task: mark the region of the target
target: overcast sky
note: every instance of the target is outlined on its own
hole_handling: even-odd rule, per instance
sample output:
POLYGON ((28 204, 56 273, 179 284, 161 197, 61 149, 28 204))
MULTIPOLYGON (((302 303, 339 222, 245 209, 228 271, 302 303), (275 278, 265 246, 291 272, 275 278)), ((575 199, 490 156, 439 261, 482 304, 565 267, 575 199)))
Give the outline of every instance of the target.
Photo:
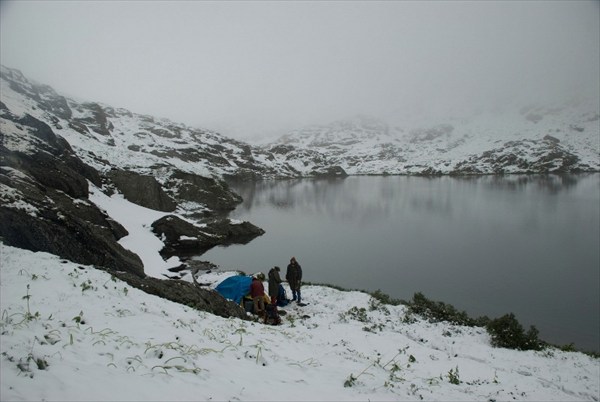
POLYGON ((312 123, 321 123, 359 113, 383 117, 421 112, 439 113, 450 108, 496 105, 512 100, 539 101, 564 98, 582 90, 600 97, 600 1, 429 1, 425 2, 361 1, 241 1, 29 1, 4 1, 0 2, 1 61, 5 66, 19 69, 29 78, 50 85, 60 93, 85 100, 96 101, 197 126, 216 129, 229 136, 244 139, 312 123))

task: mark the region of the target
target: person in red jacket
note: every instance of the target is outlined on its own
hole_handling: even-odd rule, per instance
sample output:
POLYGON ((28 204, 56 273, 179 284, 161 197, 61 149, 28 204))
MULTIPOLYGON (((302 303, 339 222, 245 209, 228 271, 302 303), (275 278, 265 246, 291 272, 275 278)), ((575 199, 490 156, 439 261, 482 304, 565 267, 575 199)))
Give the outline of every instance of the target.
POLYGON ((258 315, 264 315, 265 310, 264 297, 264 286, 262 282, 259 278, 255 276, 252 280, 250 288, 250 294, 253 300, 254 309, 254 313, 258 315))

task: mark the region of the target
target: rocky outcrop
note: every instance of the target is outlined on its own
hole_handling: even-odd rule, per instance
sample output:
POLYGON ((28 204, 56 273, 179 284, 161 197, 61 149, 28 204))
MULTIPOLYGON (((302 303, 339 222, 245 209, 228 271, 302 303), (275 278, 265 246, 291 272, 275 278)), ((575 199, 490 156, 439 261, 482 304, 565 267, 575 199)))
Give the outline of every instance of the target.
POLYGON ((129 201, 138 205, 148 208, 165 212, 171 212, 175 210, 177 206, 176 202, 169 196, 165 192, 159 182, 152 176, 142 175, 132 171, 126 171, 114 169, 109 172, 106 175, 123 195, 129 201))
POLYGON ((228 219, 216 219, 201 226, 193 224, 173 215, 168 215, 156 221, 152 224, 152 229, 155 234, 162 239, 165 245, 161 253, 165 257, 176 255, 180 256, 201 254, 205 252, 216 245, 237 244, 244 244, 258 236, 265 234, 263 230, 248 222, 243 222, 238 224, 234 224, 228 219))
POLYGON ((56 136, 48 125, 30 116, 19 118, 4 109, 1 114, 3 141, 0 147, 3 163, 0 173, 0 183, 2 187, 0 213, 0 235, 6 244, 34 251, 45 251, 82 264, 103 266, 111 269, 131 272, 136 275, 143 275, 143 265, 138 256, 123 248, 117 241, 126 234, 125 229, 88 201, 88 180, 100 184, 100 176, 96 171, 79 160, 65 140, 56 136))
POLYGON ((561 145, 558 139, 548 135, 543 140, 533 141, 535 140, 512 141, 506 143, 501 147, 471 157, 456 164, 452 174, 456 175, 469 174, 494 174, 517 173, 577 173, 588 167, 579 163, 579 158, 561 145))
POLYGON ((332 166, 322 170, 318 170, 316 169, 312 171, 312 175, 315 177, 319 178, 328 177, 326 178, 333 177, 347 177, 348 175, 344 169, 342 167, 338 166, 332 166))
POLYGON ((162 280, 150 277, 141 278, 131 274, 117 271, 114 275, 134 287, 149 293, 171 301, 183 304, 195 309, 208 312, 223 317, 233 317, 243 319, 248 319, 244 309, 239 305, 232 301, 226 299, 214 290, 203 288, 195 284, 179 280, 162 280))
POLYGON ((80 106, 89 111, 90 116, 88 117, 73 119, 72 124, 76 126, 82 126, 86 127, 86 130, 91 129, 95 132, 103 136, 108 137, 111 135, 111 131, 114 127, 108 119, 107 115, 102 107, 96 103, 86 103, 80 106))
POLYGON ((219 181, 212 178, 203 177, 195 174, 184 172, 176 169, 164 184, 170 194, 181 202, 193 202, 201 204, 212 211, 220 212, 233 210, 242 201, 241 197, 230 190, 228 185, 223 181, 219 181))

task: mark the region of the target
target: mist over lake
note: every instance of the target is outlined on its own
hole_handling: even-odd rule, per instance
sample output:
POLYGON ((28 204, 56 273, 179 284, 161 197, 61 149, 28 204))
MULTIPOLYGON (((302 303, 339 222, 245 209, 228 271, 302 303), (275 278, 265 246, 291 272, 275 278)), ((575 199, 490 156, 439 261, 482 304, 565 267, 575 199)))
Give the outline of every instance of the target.
POLYGON ((512 311, 525 328, 535 324, 544 340, 561 345, 571 343, 583 350, 599 350, 600 282, 600 174, 585 175, 541 175, 450 177, 364 176, 341 179, 312 179, 263 181, 231 185, 245 200, 229 217, 236 219, 247 220, 263 228, 267 233, 248 244, 214 248, 198 258, 216 263, 223 269, 238 269, 247 273, 266 272, 276 264, 284 271, 291 257, 295 256, 303 267, 305 281, 331 284, 351 289, 380 290, 395 298, 410 300, 415 292, 422 292, 430 299, 449 303, 475 317, 485 315, 493 319, 512 311))

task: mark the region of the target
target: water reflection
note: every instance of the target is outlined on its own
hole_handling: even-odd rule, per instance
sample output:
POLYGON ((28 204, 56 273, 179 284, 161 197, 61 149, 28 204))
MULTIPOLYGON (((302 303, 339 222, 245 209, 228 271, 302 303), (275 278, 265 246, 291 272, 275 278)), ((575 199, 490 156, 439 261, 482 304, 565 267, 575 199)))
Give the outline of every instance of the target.
POLYGON ((283 264, 293 255, 300 259, 308 281, 334 284, 347 288, 380 289, 396 298, 411 299, 413 292, 422 291, 430 298, 451 303, 473 315, 499 316, 512 311, 524 325, 536 325, 544 338, 557 343, 575 343, 579 346, 598 350, 600 302, 600 174, 589 175, 543 176, 406 177, 402 176, 372 177, 348 177, 344 179, 268 181, 231 186, 244 198, 243 204, 232 213, 232 217, 251 221, 268 232, 247 245, 213 249, 201 257, 224 267, 252 272, 283 264))
POLYGON ((514 176, 479 176, 449 177, 369 177, 367 181, 362 177, 310 180, 281 180, 263 181, 240 186, 232 186, 243 198, 243 202, 237 209, 237 214, 251 213, 253 208, 269 207, 311 214, 324 215, 333 220, 385 220, 393 213, 404 210, 449 217, 462 212, 456 210, 477 202, 481 198, 496 197, 507 199, 513 197, 510 193, 526 193, 528 198, 522 208, 522 219, 533 225, 536 220, 537 198, 567 192, 577 187, 581 179, 590 176, 558 175, 516 175, 514 176), (476 198, 465 199, 464 193, 476 198))

